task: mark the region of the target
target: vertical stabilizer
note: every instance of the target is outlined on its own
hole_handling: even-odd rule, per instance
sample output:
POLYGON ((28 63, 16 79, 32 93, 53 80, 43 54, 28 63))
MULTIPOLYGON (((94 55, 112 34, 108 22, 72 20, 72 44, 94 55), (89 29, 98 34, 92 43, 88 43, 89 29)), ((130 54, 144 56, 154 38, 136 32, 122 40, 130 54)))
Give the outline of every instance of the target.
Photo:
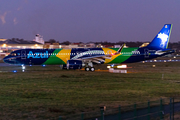
POLYGON ((169 41, 172 27, 172 24, 165 24, 163 28, 161 30, 152 41, 147 47, 149 48, 158 49, 166 49, 168 46, 169 41))

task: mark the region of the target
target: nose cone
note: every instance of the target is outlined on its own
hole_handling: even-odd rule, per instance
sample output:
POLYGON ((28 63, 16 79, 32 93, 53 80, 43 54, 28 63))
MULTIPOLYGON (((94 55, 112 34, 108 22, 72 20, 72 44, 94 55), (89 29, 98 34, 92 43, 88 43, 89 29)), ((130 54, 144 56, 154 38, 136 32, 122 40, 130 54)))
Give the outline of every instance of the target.
POLYGON ((3 61, 6 63, 11 64, 15 64, 15 59, 13 57, 7 56, 3 58, 3 61))
POLYGON ((5 63, 9 63, 9 59, 7 55, 6 57, 3 58, 3 60, 5 63))
POLYGON ((7 56, 3 58, 3 61, 6 63, 8 63, 8 56, 7 56))

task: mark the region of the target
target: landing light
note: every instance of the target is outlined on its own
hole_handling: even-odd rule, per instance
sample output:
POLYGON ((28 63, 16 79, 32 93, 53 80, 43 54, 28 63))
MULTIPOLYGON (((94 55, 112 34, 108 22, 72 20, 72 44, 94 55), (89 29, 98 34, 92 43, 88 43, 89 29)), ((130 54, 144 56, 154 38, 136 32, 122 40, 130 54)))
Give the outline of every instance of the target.
POLYGON ((114 64, 111 65, 106 67, 109 68, 127 68, 127 65, 122 65, 114 66, 114 64))
POLYGON ((116 67, 118 68, 127 68, 127 65, 120 65, 118 66, 116 67))
POLYGON ((25 68, 25 66, 22 66, 23 71, 25 68))

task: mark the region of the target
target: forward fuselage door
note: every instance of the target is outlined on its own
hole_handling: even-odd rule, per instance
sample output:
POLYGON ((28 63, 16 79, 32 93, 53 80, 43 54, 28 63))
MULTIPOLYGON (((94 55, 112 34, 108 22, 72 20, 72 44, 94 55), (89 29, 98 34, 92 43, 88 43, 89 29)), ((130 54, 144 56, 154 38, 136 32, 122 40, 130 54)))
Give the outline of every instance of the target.
POLYGON ((26 59, 26 50, 21 50, 21 59, 26 59))

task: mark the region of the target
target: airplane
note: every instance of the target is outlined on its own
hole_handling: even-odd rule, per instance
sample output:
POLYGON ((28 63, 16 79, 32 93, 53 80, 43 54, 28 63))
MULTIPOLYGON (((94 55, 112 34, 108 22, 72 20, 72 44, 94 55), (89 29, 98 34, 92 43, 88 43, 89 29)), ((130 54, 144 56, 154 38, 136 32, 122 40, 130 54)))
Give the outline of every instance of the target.
POLYGON ((85 68, 85 71, 95 71, 94 64, 118 64, 131 63, 143 61, 156 58, 159 57, 169 54, 174 53, 174 50, 168 49, 168 45, 172 28, 172 24, 165 24, 158 34, 155 37, 148 45, 143 47, 139 47, 125 48, 123 44, 120 48, 83 48, 61 49, 22 49, 11 52, 8 56, 7 56, 2 60, 6 63, 12 64, 27 65, 63 65, 63 68, 70 69, 78 69, 85 68))

